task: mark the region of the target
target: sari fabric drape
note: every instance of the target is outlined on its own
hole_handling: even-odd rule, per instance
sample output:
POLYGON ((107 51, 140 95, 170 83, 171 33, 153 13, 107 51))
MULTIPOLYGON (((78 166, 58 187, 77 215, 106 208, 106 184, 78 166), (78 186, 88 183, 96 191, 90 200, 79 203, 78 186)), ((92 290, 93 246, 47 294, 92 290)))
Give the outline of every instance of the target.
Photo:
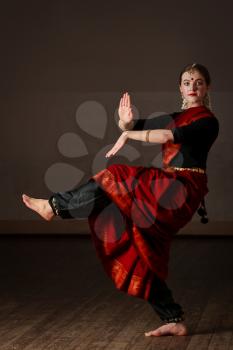
MULTIPOLYGON (((88 218, 91 234, 95 244, 96 250, 106 272, 118 289, 131 295, 152 301, 156 297, 156 293, 152 294, 152 284, 157 275, 162 281, 168 277, 168 269, 170 246, 173 237, 182 227, 188 223, 199 206, 201 201, 208 192, 207 181, 207 175, 187 170, 170 172, 166 167, 179 150, 179 145, 170 143, 163 146, 164 168, 133 166, 118 164, 110 165, 92 177, 105 192, 111 200, 110 204, 104 207, 95 208, 88 218)), ((198 107, 192 111, 185 111, 181 113, 175 122, 177 126, 187 125, 193 121, 211 114, 206 108, 198 107)))

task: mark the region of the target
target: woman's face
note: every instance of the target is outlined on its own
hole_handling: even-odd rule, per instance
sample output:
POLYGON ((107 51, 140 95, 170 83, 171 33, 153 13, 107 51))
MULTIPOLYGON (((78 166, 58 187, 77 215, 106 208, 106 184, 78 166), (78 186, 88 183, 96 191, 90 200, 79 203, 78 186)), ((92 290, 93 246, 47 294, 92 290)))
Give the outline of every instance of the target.
POLYGON ((182 80, 181 82, 180 89, 181 95, 186 99, 188 108, 198 106, 203 104, 203 100, 209 88, 209 86, 207 86, 206 82, 203 76, 198 71, 194 69, 194 70, 188 72, 184 72, 182 76, 182 80))

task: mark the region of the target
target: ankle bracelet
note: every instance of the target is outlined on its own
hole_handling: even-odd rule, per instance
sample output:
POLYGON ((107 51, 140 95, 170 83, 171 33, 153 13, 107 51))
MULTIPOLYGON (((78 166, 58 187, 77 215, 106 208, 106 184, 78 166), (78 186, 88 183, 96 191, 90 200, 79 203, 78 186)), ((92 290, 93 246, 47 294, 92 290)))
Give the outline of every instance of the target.
POLYGON ((54 197, 50 197, 48 202, 49 202, 50 205, 53 211, 54 215, 58 216, 59 215, 59 211, 56 200, 54 197))

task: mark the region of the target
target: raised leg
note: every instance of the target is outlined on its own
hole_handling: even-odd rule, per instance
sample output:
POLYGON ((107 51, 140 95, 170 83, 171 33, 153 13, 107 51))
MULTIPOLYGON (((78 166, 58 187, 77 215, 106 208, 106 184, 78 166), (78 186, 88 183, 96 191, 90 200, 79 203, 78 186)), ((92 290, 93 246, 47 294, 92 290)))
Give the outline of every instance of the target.
POLYGON ((65 192, 59 192, 52 195, 49 199, 49 203, 53 210, 55 215, 59 215, 62 219, 73 218, 87 218, 91 213, 95 206, 105 206, 112 202, 111 201, 106 194, 96 182, 92 178, 86 183, 73 190, 65 192))
POLYGON ((46 220, 51 220, 55 215, 59 216, 64 219, 81 218, 87 218, 90 214, 96 205, 99 206, 105 206, 112 202, 105 193, 93 179, 91 179, 86 183, 73 190, 68 191, 64 192, 59 192, 55 193, 48 199, 41 199, 30 197, 24 194, 22 196, 25 205, 36 212, 46 220))

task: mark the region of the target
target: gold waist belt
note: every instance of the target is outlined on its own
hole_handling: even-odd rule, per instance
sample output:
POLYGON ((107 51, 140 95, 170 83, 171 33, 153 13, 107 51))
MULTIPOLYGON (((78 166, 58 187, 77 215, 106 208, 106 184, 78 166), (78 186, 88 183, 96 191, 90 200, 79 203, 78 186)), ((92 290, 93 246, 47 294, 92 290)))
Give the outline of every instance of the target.
POLYGON ((174 171, 176 170, 181 171, 187 171, 185 170, 192 171, 202 173, 206 173, 205 169, 199 168, 190 168, 174 167, 168 167, 164 168, 164 170, 168 170, 169 172, 169 170, 174 171))

